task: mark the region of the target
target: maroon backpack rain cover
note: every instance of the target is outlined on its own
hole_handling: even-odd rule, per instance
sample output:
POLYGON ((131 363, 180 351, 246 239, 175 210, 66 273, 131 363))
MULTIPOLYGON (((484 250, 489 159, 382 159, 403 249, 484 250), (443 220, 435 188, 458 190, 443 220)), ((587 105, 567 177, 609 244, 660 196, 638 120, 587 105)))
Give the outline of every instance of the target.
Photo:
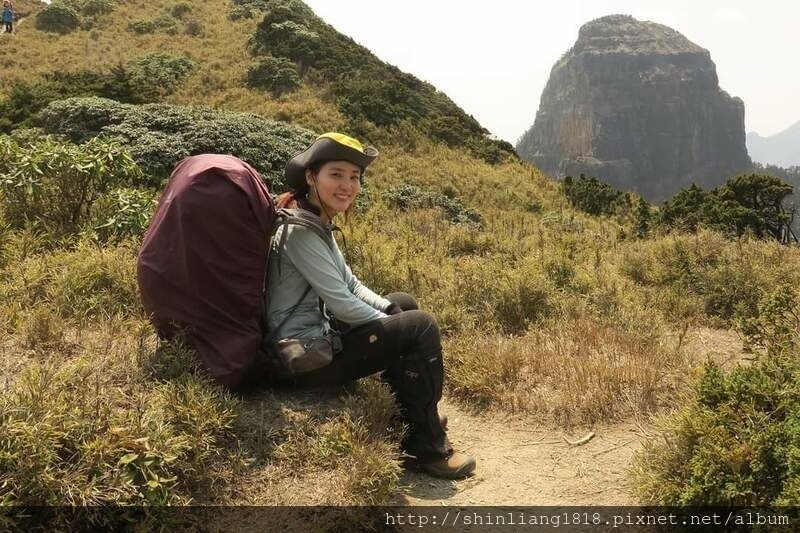
POLYGON ((137 270, 142 302, 160 336, 167 339, 176 333, 175 325, 185 328, 187 336, 204 366, 219 383, 232 387, 241 383, 248 369, 256 362, 262 339, 262 296, 269 240, 276 215, 274 204, 266 186, 255 169, 239 159, 230 155, 202 154, 184 159, 176 166, 162 195, 139 252, 137 270))

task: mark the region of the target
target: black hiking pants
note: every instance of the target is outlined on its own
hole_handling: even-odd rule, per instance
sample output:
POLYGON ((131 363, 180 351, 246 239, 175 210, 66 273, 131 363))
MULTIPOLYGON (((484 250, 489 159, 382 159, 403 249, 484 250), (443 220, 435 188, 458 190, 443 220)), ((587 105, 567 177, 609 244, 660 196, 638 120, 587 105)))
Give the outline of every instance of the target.
POLYGON ((423 460, 447 457, 453 450, 439 420, 437 405, 442 396, 443 378, 442 350, 439 327, 434 316, 419 309, 414 297, 406 293, 399 292, 386 295, 387 299, 401 307, 404 311, 345 331, 342 335, 343 350, 335 355, 332 363, 325 367, 294 378, 294 385, 304 387, 339 385, 379 372, 381 379, 388 383, 398 402, 403 419, 410 427, 403 444, 404 451, 423 460))

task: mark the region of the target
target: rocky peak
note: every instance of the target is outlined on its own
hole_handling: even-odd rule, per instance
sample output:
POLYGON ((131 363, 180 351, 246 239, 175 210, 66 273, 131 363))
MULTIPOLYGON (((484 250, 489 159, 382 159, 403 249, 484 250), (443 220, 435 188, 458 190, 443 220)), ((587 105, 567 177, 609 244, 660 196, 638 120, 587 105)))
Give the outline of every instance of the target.
POLYGON ((518 154, 557 176, 582 173, 594 175, 618 187, 636 190, 652 201, 665 199, 692 182, 707 186, 717 186, 732 174, 749 166, 745 144, 743 103, 720 89, 715 67, 709 52, 669 27, 623 15, 611 15, 588 22, 581 27, 577 41, 555 64, 542 97, 534 125, 517 144, 518 154))
POLYGON ((590 21, 580 28, 578 39, 573 49, 573 53, 597 54, 618 54, 641 55, 659 54, 664 55, 690 53, 709 55, 708 51, 691 42, 680 33, 667 26, 648 21, 640 21, 628 15, 610 15, 590 21))

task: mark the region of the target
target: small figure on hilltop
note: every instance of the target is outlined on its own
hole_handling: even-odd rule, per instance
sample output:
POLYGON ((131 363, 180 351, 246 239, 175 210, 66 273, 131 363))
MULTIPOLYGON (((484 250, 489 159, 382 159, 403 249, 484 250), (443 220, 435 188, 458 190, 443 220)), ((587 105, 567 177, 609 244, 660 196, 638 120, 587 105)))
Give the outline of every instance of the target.
POLYGON ((2 21, 5 27, 5 33, 13 33, 13 25, 14 17, 13 6, 9 0, 4 0, 3 7, 2 17, 2 21))

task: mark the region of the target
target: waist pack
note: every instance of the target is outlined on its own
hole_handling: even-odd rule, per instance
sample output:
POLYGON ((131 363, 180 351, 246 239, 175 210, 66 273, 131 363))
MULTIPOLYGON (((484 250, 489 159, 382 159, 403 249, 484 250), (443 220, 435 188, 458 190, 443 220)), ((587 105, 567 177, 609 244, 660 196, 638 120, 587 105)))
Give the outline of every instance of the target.
POLYGON ((342 350, 341 339, 337 333, 331 332, 323 337, 315 339, 285 339, 272 343, 270 356, 273 376, 281 379, 301 375, 325 367, 333 361, 334 355, 342 350))

